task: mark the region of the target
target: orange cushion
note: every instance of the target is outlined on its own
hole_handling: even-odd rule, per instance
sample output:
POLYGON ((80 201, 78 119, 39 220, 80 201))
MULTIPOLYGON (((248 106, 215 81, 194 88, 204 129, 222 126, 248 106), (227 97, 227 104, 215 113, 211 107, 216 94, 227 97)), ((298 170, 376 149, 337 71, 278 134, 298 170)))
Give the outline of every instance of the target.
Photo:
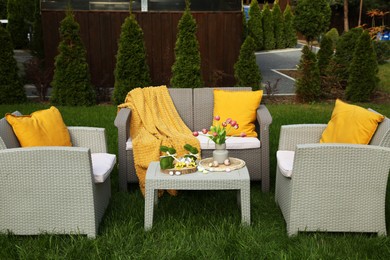
POLYGON ((18 116, 10 114, 6 114, 6 119, 11 126, 22 147, 41 146, 72 146, 69 133, 67 128, 58 109, 53 106, 48 109, 37 111, 29 115, 18 116))
POLYGON ((331 118, 321 137, 320 143, 342 143, 363 144, 367 144, 369 143, 377 128, 379 123, 384 120, 384 116, 355 105, 345 103, 338 99, 337 98, 331 118))
POLYGON ((218 121, 214 120, 212 125, 217 125, 224 121, 228 118, 235 120, 239 125, 238 129, 230 129, 228 135, 234 135, 238 136, 242 133, 244 133, 249 137, 257 137, 254 123, 256 119, 256 112, 260 104, 262 98, 263 92, 262 90, 254 91, 230 91, 215 89, 214 92, 214 116, 219 116, 222 121, 218 121))

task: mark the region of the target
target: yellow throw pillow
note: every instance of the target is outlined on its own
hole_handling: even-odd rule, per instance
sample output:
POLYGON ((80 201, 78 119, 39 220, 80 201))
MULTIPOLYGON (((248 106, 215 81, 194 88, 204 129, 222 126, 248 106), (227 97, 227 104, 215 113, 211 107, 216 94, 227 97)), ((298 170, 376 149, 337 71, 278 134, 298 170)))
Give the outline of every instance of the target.
POLYGON ((214 116, 220 116, 221 121, 213 120, 213 125, 217 125, 229 118, 237 121, 239 128, 237 129, 231 129, 227 135, 234 135, 238 136, 242 133, 244 133, 249 137, 257 137, 254 123, 256 119, 256 111, 260 104, 262 98, 263 92, 262 90, 254 91, 230 91, 215 89, 214 92, 214 116))
POLYGON ((69 133, 67 128, 58 109, 53 106, 48 109, 37 111, 29 115, 18 116, 10 114, 6 114, 6 119, 11 126, 22 147, 41 146, 72 146, 69 133))
POLYGON ((320 143, 342 143, 363 144, 367 144, 369 143, 377 128, 379 123, 384 120, 384 116, 355 105, 351 105, 343 102, 337 98, 331 118, 321 137, 320 143))

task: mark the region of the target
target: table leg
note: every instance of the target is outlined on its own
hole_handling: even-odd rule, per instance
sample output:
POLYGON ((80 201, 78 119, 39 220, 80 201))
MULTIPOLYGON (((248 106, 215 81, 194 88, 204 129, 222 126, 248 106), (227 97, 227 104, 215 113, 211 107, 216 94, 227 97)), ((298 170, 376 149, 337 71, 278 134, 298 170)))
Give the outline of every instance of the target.
POLYGON ((149 230, 152 228, 153 222, 153 218, 155 202, 155 194, 158 191, 152 188, 146 187, 145 194, 145 210, 144 223, 144 227, 145 231, 149 230))
POLYGON ((154 191, 154 206, 157 206, 158 202, 158 195, 159 191, 157 189, 155 190, 154 191))
POLYGON ((242 218, 242 224, 245 225, 250 225, 251 220, 250 219, 250 188, 243 188, 238 191, 239 194, 238 195, 240 198, 240 202, 242 218))

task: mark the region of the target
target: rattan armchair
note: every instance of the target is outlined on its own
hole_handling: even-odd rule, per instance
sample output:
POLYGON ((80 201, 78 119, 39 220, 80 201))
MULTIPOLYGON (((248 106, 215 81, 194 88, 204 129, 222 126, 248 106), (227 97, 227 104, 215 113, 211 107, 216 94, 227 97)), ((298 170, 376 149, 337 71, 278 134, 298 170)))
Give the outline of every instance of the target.
POLYGON ((287 177, 281 173, 283 169, 278 162, 276 177, 275 199, 281 210, 287 225, 287 235, 295 235, 300 231, 354 232, 371 232, 386 236, 385 211, 385 203, 386 189, 390 167, 390 120, 386 118, 378 128, 369 145, 335 144, 319 144, 320 136, 327 125, 292 125, 282 126, 278 151, 294 151, 291 177, 287 177))
POLYGON ((44 233, 55 234, 84 234, 92 238, 96 237, 99 224, 109 203, 111 192, 110 176, 100 183, 95 183, 93 175, 93 167, 91 159, 91 153, 107 153, 107 146, 104 128, 78 127, 68 127, 74 147, 36 147, 20 148, 18 141, 7 121, 3 117, 0 121, 0 232, 21 235, 32 235, 44 233))

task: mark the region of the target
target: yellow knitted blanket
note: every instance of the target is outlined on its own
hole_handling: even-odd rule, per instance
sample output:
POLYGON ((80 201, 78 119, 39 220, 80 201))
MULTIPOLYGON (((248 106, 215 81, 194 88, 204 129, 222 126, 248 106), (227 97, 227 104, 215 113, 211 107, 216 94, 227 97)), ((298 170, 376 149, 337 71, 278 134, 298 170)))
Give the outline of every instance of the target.
MULTIPOLYGON (((200 151, 200 145, 198 140, 192 135, 192 131, 187 127, 180 117, 174 105, 166 86, 137 88, 130 91, 127 95, 124 103, 118 106, 118 108, 131 108, 130 133, 132 141, 135 168, 142 194, 144 195, 146 171, 151 161, 159 161, 160 155, 160 145, 176 148, 178 158, 189 152, 182 147, 187 143, 195 147, 200 151)), ((176 195, 177 191, 167 191, 172 195, 176 195)))

